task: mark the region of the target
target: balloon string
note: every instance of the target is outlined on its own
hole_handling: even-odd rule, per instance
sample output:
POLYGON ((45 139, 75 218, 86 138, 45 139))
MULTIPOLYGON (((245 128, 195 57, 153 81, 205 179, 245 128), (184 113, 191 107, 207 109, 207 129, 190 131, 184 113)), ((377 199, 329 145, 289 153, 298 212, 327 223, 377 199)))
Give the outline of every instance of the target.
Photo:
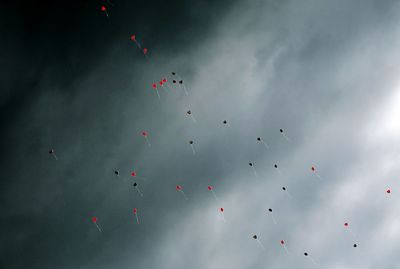
POLYGON ((184 190, 180 190, 180 191, 182 194, 185 200, 189 200, 188 199, 186 195, 183 191, 184 190))
POLYGON ((283 247, 288 255, 289 254, 290 254, 286 246, 284 244, 283 247))
POLYGON ((192 115, 191 114, 192 120, 195 122, 193 123, 197 123, 197 122, 194 116, 192 115))
POLYGON ((58 160, 57 156, 54 154, 53 155, 56 161, 57 160, 58 160))
POLYGON ((135 187, 138 193, 143 197, 143 193, 140 191, 138 187, 135 187))
POLYGON ((277 222, 272 212, 271 215, 274 225, 275 224, 277 224, 277 222))
POLYGON ((149 147, 151 147, 151 145, 147 137, 145 137, 145 139, 149 147))
POLYGON ((266 149, 270 149, 269 148, 268 144, 263 141, 262 142, 266 149))
POLYGON ((98 222, 94 222, 96 226, 100 233, 101 231, 102 233, 102 231, 98 224, 96 223, 98 222))
POLYGON ((195 154, 196 156, 196 153, 193 145, 192 144, 190 145, 194 156, 195 154))
POLYGON ((256 239, 256 240, 260 246, 261 248, 265 250, 264 246, 263 245, 259 239, 256 239))
POLYGON ((287 134, 283 133, 282 134, 284 137, 288 142, 292 142, 290 138, 285 135, 287 134))
POLYGON ((139 219, 137 213, 135 213, 136 220, 137 224, 141 224, 139 222, 139 219))
POLYGON ((254 175, 257 177, 258 177, 256 170, 253 166, 252 168, 253 168, 254 175))
POLYGON ((212 189, 211 191, 216 201, 218 201, 218 199, 216 195, 212 189))
POLYGON ((157 95, 160 100, 160 96, 157 89, 156 88, 157 95))

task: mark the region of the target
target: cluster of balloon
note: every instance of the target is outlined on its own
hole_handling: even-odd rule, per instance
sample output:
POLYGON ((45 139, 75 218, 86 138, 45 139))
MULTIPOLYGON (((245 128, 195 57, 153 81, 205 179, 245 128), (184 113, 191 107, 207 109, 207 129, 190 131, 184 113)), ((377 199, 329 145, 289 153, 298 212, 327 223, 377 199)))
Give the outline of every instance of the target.
POLYGON ((139 224, 138 212, 136 211, 138 211, 137 208, 134 208, 133 210, 133 214, 134 214, 136 219, 136 223, 139 224))
POLYGON ((104 12, 106 15, 106 17, 110 16, 108 14, 107 7, 103 5, 104 6, 100 6, 102 7, 100 8, 102 12, 104 12))
POLYGON ((218 200, 218 199, 214 191, 214 190, 213 186, 208 186, 207 189, 211 192, 214 197, 217 202, 218 200))
POLYGON ((268 144, 264 141, 263 141, 261 137, 257 137, 257 141, 263 144, 266 149, 270 149, 269 148, 268 144))
POLYGON ((131 35, 130 40, 134 42, 135 42, 136 46, 140 49, 141 49, 141 46, 137 39, 136 40, 136 35, 131 35))
POLYGON ((222 206, 219 210, 221 213, 222 219, 225 223, 224 209, 222 206))
POLYGON ((97 221, 98 223, 98 218, 96 217, 92 217, 92 221, 95 225, 99 231, 100 232, 102 232, 102 230, 98 224, 97 221))
POLYGON ((153 82, 152 87, 156 92, 159 99, 160 99, 160 95, 158 91, 157 85, 158 84, 154 83, 153 82))
POLYGON ((159 85, 165 90, 164 84, 168 87, 167 83, 167 79, 165 78, 164 78, 159 81, 159 85))
POLYGON ((274 167, 280 175, 282 175, 281 171, 279 170, 281 169, 279 169, 277 164, 274 164, 274 167))
POLYGON ((223 124, 229 126, 227 127, 231 128, 231 126, 227 121, 226 119, 225 121, 224 119, 223 124))
POLYGON ((253 235, 253 237, 252 238, 256 240, 261 248, 264 249, 265 249, 263 245, 260 240, 259 240, 257 235, 253 235))
POLYGON ((141 133, 143 137, 144 137, 146 142, 147 142, 147 143, 150 148, 151 145, 148 138, 148 132, 146 131, 142 131, 142 133, 141 133))
POLYGON ((137 183, 135 182, 134 181, 133 186, 135 189, 140 195, 141 196, 143 197, 143 194, 140 190, 137 183))
POLYGON ((182 188, 182 186, 178 185, 176 186, 176 190, 182 194, 185 200, 189 200, 188 199, 182 188))
POLYGON ((283 129, 281 129, 279 130, 283 137, 289 142, 291 142, 291 140, 285 133, 283 129))
POLYGON ((192 140, 188 141, 188 142, 191 147, 193 155, 197 154, 196 153, 196 152, 193 145, 195 143, 193 142, 195 141, 192 140))
POLYGON ((350 227, 348 222, 345 222, 344 225, 345 229, 346 227, 347 229, 354 238, 355 236, 355 235, 351 228, 350 227))
POLYGON ((272 208, 269 208, 268 210, 270 214, 274 224, 277 224, 277 222, 274 216, 272 208))
POLYGON ((56 160, 58 160, 57 155, 56 157, 55 150, 54 149, 50 149, 49 152, 49 154, 53 156, 55 159, 56 160))
POLYGON ((187 115, 189 115, 195 123, 197 122, 194 116, 193 115, 192 111, 190 110, 188 110, 187 113, 187 115))
POLYGON ((280 243, 286 252, 288 255, 289 253, 289 252, 285 244, 285 241, 283 240, 281 240, 280 243))
POLYGON ((173 79, 173 84, 177 84, 178 83, 180 89, 183 89, 186 95, 187 96, 188 96, 188 92, 186 87, 183 81, 183 79, 182 79, 174 72, 172 72, 172 75, 178 79, 173 79))
POLYGON ((316 263, 315 261, 312 257, 311 258, 307 252, 304 252, 304 256, 308 257, 312 263, 316 265, 316 263))
POLYGON ((258 176, 255 168, 252 162, 250 162, 249 165, 252 169, 255 176, 257 177, 258 176))
POLYGON ((311 166, 311 170, 320 180, 321 178, 317 171, 316 172, 316 168, 313 166, 311 166))
POLYGON ((285 186, 283 186, 282 188, 283 192, 284 190, 285 192, 288 196, 290 198, 292 198, 292 196, 285 186))

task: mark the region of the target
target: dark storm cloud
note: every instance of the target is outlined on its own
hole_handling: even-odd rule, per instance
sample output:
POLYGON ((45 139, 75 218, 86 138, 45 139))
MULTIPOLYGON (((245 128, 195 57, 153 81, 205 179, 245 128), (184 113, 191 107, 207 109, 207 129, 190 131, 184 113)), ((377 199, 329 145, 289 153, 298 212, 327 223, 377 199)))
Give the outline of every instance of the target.
POLYGON ((2 143, 2 226, 1 264, 6 268, 132 268, 251 268, 265 266, 285 268, 307 268, 312 265, 300 255, 305 247, 323 268, 392 268, 391 258, 399 247, 392 238, 397 238, 393 208, 384 210, 386 201, 378 197, 370 199, 374 189, 380 187, 380 175, 395 176, 399 170, 387 169, 398 163, 398 153, 377 141, 390 138, 396 143, 392 121, 388 121, 383 132, 373 132, 380 115, 396 114, 396 103, 386 105, 395 99, 397 62, 398 6, 389 2, 365 1, 307 1, 301 4, 295 1, 191 2, 115 2, 108 19, 98 10, 99 2, 77 2, 66 7, 53 4, 34 13, 38 6, 28 5, 15 21, 15 33, 5 33, 10 41, 5 46, 11 55, 20 55, 9 70, 20 74, 4 80, 9 87, 3 96, 1 122, 4 129, 2 143), (160 91, 161 101, 150 88, 151 83, 173 70, 178 72, 188 85, 189 96, 178 90, 160 91), (360 253, 352 249, 353 240, 341 231, 342 220, 349 218, 357 228, 360 253), (148 62, 128 40, 131 33, 139 34, 150 50, 148 62), (148 179, 136 179, 145 195, 141 199, 133 189, 129 174, 134 169, 148 179), (309 166, 315 164, 322 177, 321 183, 310 175, 309 166), (219 200, 217 204, 206 190, 208 184, 215 186, 219 200), (279 226, 274 226, 265 210, 273 207, 279 226), (104 232, 99 233, 89 219, 97 215, 104 232), (270 146, 268 152, 256 142, 256 136, 262 136, 270 146), (189 200, 185 201, 174 189, 177 184, 182 185, 189 200), (257 233, 266 250, 262 251, 250 236, 257 233), (289 258, 281 248, 278 242, 283 238, 288 242, 289 258), (283 127, 293 142, 288 144, 277 131, 283 127), (132 208, 138 207, 141 225, 135 225, 132 208), (140 133, 148 130, 151 147, 147 146, 140 133), (287 186, 293 196, 291 200, 281 192, 282 185, 287 186), (221 221, 217 208, 225 207, 226 222, 221 221), (60 160, 55 161, 47 152, 52 146, 60 160), (258 175, 256 179, 248 164, 253 161, 258 175), (370 230, 388 241, 388 247, 378 237, 370 236, 370 230), (196 124, 185 114, 188 109, 192 110, 196 124), (196 152, 194 157, 188 142, 193 139, 196 152), (223 127, 222 120, 228 120, 232 128, 223 127), (279 163, 282 176, 272 166, 279 163), (113 169, 120 170, 120 177, 114 176, 113 169), (365 170, 376 165, 374 173, 365 170), (366 261, 363 255, 374 257, 366 261))

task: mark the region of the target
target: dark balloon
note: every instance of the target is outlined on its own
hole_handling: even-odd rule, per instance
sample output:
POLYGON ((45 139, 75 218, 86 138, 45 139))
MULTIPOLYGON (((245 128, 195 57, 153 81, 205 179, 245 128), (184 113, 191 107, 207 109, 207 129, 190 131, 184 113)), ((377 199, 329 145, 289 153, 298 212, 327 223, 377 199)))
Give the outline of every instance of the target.
POLYGON ((181 80, 180 79, 179 84, 183 84, 183 80, 181 80))
POLYGON ((280 132, 283 133, 283 129, 280 129, 280 132))
POLYGON ((306 252, 303 254, 306 256, 308 256, 308 253, 306 252))
POLYGON ((191 140, 190 139, 189 144, 193 144, 193 141, 191 140))
POLYGON ((119 172, 120 171, 116 170, 113 172, 117 175, 119 175, 119 172))
POLYGON ((173 80, 174 85, 176 82, 176 80, 173 80))
POLYGON ((274 167, 277 168, 278 168, 277 164, 275 164, 274 167))
POLYGON ((53 154, 55 152, 53 151, 55 150, 51 149, 49 150, 49 154, 53 154))
POLYGON ((249 163, 249 166, 253 166, 253 164, 251 163, 249 163))
POLYGON ((137 185, 136 181, 134 184, 133 182, 133 186, 136 187, 137 185))
POLYGON ((354 244, 353 247, 356 248, 357 246, 357 244, 354 244))
POLYGON ((253 235, 253 239, 257 239, 257 235, 253 235))
POLYGON ((225 120, 224 119, 223 124, 227 124, 227 121, 225 120))
POLYGON ((286 190, 286 188, 284 187, 282 187, 282 190, 286 190))
POLYGON ((272 209, 271 208, 267 209, 270 211, 268 212, 272 212, 272 209))
POLYGON ((172 71, 172 75, 175 75, 177 73, 173 72, 172 71))
POLYGON ((261 141, 261 138, 259 137, 256 139, 259 141, 261 141))
POLYGON ((189 115, 192 113, 191 110, 188 110, 187 113, 189 115))

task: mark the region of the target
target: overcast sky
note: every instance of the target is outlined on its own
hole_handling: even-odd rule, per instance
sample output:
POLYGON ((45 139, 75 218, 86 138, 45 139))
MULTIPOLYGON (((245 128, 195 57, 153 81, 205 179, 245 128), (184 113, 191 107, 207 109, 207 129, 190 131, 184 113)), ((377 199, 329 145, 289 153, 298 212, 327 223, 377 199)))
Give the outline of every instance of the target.
POLYGON ((321 0, 154 1, 96 1, 91 0, 59 4, 52 2, 31 3, 15 2, 3 6, 0 26, 1 36, 0 146, 2 179, 0 185, 0 267, 5 268, 122 268, 242 269, 263 268, 391 269, 399 267, 400 237, 400 142, 400 3, 388 0, 321 0), (167 85, 156 92, 151 85, 163 78, 169 79, 167 85), (147 58, 130 38, 134 33, 142 47, 148 48, 147 58), (175 78, 183 80, 188 92, 170 82, 175 78), (136 223, 132 208, 137 208, 140 224, 136 223), (90 220, 97 216, 101 233, 90 220), (174 188, 180 184, 188 200, 174 188), (147 130, 150 148, 141 134, 147 130), (108 17, 99 8, 106 5, 108 17), (48 153, 53 148, 58 160, 48 153), (143 196, 132 186, 135 181, 143 196), (207 188, 211 184, 216 198, 207 188), (286 249, 279 243, 284 239, 286 249))

